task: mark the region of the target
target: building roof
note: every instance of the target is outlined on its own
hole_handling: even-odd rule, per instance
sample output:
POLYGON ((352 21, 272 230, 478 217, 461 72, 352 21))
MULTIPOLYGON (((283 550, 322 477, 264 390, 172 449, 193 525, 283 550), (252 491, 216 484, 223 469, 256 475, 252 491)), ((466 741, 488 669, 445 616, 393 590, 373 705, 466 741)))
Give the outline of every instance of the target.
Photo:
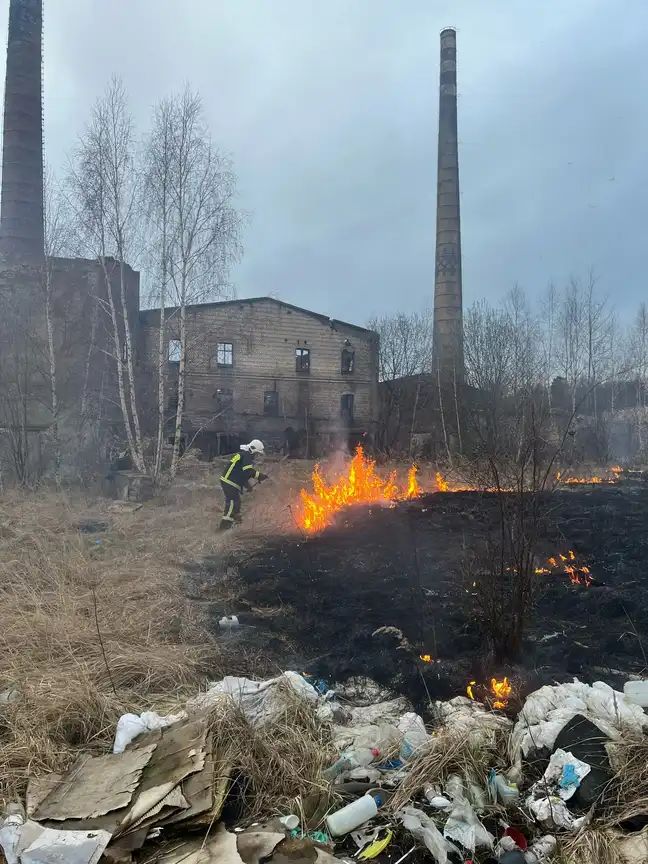
MULTIPOLYGON (((368 334, 374 332, 367 328, 327 316, 277 299, 269 296, 264 297, 244 298, 188 305, 187 310, 211 309, 240 304, 252 304, 264 302, 269 302, 283 308, 309 316, 328 326, 338 324, 351 329, 368 334)), ((159 309, 140 310, 140 320, 143 316, 159 314, 159 309)), ((177 307, 170 307, 165 309, 165 315, 169 315, 177 311, 177 307)))

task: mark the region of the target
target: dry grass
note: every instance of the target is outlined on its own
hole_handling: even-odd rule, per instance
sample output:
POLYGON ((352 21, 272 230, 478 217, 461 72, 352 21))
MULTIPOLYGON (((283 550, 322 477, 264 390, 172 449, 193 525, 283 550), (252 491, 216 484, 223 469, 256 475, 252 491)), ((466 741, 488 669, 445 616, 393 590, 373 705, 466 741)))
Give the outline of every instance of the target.
POLYGON ((625 864, 626 859, 620 855, 618 840, 613 833, 597 827, 588 827, 574 837, 563 842, 561 851, 562 855, 561 860, 569 864, 625 864))
POLYGON ((329 784, 322 780, 321 771, 334 761, 335 753, 332 743, 330 728, 318 722, 310 705, 296 695, 290 686, 283 686, 282 691, 283 713, 269 723, 260 727, 250 726, 240 711, 233 708, 224 714, 220 712, 213 728, 214 740, 218 752, 242 779, 243 810, 246 816, 251 819, 297 812, 302 817, 302 824, 309 822, 312 830, 316 828, 329 808, 331 794, 329 784))
MULTIPOLYGON (((29 774, 65 769, 80 748, 103 753, 111 746, 118 717, 126 711, 169 710, 197 691, 201 682, 243 669, 244 659, 229 660, 209 632, 205 604, 187 599, 186 564, 254 548, 258 539, 280 531, 297 531, 286 503, 298 500, 298 489, 308 481, 313 464, 286 462, 266 468, 272 479, 244 499, 244 525, 222 536, 217 533, 222 507, 217 464, 186 473, 157 501, 148 502, 135 513, 112 512, 110 501, 71 492, 8 493, 0 503, 0 692, 17 687, 18 700, 0 706, 0 799, 23 794, 29 774), (77 529, 79 522, 106 522, 106 531, 85 534, 77 529)), ((223 568, 222 580, 209 576, 209 602, 232 603, 241 589, 223 568)))
POLYGON ((648 810, 648 738, 643 736, 636 738, 628 737, 617 743, 608 746, 614 771, 614 778, 606 791, 605 802, 606 815, 605 824, 610 827, 646 814, 648 810))
POLYGON ((432 744, 414 759, 409 773, 398 789, 391 803, 394 809, 404 806, 419 794, 425 784, 442 787, 450 774, 458 774, 468 783, 473 783, 481 789, 486 789, 491 768, 506 764, 505 752, 507 735, 494 733, 488 740, 482 739, 478 741, 472 740, 465 734, 459 735, 453 732, 441 730, 435 737, 432 744))

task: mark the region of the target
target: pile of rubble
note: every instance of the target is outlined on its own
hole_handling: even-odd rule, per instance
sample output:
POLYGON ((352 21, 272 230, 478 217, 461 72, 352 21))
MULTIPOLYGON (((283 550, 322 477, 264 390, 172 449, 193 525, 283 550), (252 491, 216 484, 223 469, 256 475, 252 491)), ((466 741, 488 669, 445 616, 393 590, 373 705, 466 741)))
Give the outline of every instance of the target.
POLYGON ((249 864, 374 859, 393 864, 431 856, 435 862, 498 862, 506 864, 593 860, 592 847, 613 849, 617 861, 632 864, 648 860, 648 778, 646 770, 648 716, 636 699, 598 682, 591 686, 578 682, 544 687, 529 696, 515 719, 462 696, 430 706, 433 724, 426 726, 404 698, 393 698, 371 681, 357 680, 335 689, 293 671, 264 682, 228 676, 188 702, 178 714, 161 717, 153 712, 120 718, 112 753, 99 756, 81 755, 65 774, 29 778, 26 801, 9 804, 0 833, 0 842, 7 864, 93 864, 97 861, 249 864), (287 787, 281 777, 286 751, 272 746, 273 735, 299 749, 292 769, 299 786, 287 787), (294 733, 296 710, 309 718, 310 743, 294 733), (268 792, 261 809, 254 797, 262 785, 268 792), (259 729, 275 730, 258 745, 259 729), (638 764, 636 777, 618 777, 638 764), (633 759, 624 759, 624 748, 633 748, 633 759), (630 803, 621 781, 632 787, 630 803))

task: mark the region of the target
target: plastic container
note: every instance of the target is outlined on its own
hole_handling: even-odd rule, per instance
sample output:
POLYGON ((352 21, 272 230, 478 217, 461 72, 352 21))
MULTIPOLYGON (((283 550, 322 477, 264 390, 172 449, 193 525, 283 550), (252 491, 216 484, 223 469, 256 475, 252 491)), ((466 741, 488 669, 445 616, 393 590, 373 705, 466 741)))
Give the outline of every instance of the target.
POLYGON ((627 681, 624 685, 624 694, 630 702, 643 708, 648 708, 648 680, 642 680, 638 681, 627 681))
POLYGON ((337 811, 329 815, 326 819, 327 828, 332 837, 339 837, 349 833, 373 818, 377 815, 378 807, 376 799, 372 795, 366 794, 337 811))
POLYGON ((457 774, 448 775, 444 788, 445 794, 451 799, 463 799, 465 796, 465 789, 463 779, 457 774))
POLYGON ((380 754, 378 748, 356 748, 355 750, 345 751, 337 762, 323 772, 323 775, 326 780, 331 781, 340 774, 346 771, 350 771, 357 768, 366 767, 379 758, 380 754))
POLYGON ((497 797, 502 804, 506 807, 514 805, 519 801, 520 795, 519 790, 516 784, 511 782, 501 774, 497 774, 494 779, 494 785, 497 793, 497 797))

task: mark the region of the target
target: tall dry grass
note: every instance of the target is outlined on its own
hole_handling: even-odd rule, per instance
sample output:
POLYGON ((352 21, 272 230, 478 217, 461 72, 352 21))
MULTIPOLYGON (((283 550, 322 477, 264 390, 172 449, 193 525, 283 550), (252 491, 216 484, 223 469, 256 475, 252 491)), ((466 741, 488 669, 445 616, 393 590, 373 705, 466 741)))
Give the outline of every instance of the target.
POLYGON ((110 512, 110 501, 89 499, 81 495, 40 492, 26 494, 12 493, 0 502, 0 691, 16 689, 15 698, 0 707, 0 795, 5 797, 23 793, 28 774, 64 768, 79 748, 104 751, 112 741, 115 723, 122 712, 173 705, 196 690, 206 674, 217 675, 222 654, 209 632, 206 614, 185 598, 184 569, 186 562, 211 552, 214 545, 215 508, 198 499, 182 507, 152 503, 131 514, 110 512), (89 519, 107 523, 106 531, 83 533, 76 525, 89 519))

